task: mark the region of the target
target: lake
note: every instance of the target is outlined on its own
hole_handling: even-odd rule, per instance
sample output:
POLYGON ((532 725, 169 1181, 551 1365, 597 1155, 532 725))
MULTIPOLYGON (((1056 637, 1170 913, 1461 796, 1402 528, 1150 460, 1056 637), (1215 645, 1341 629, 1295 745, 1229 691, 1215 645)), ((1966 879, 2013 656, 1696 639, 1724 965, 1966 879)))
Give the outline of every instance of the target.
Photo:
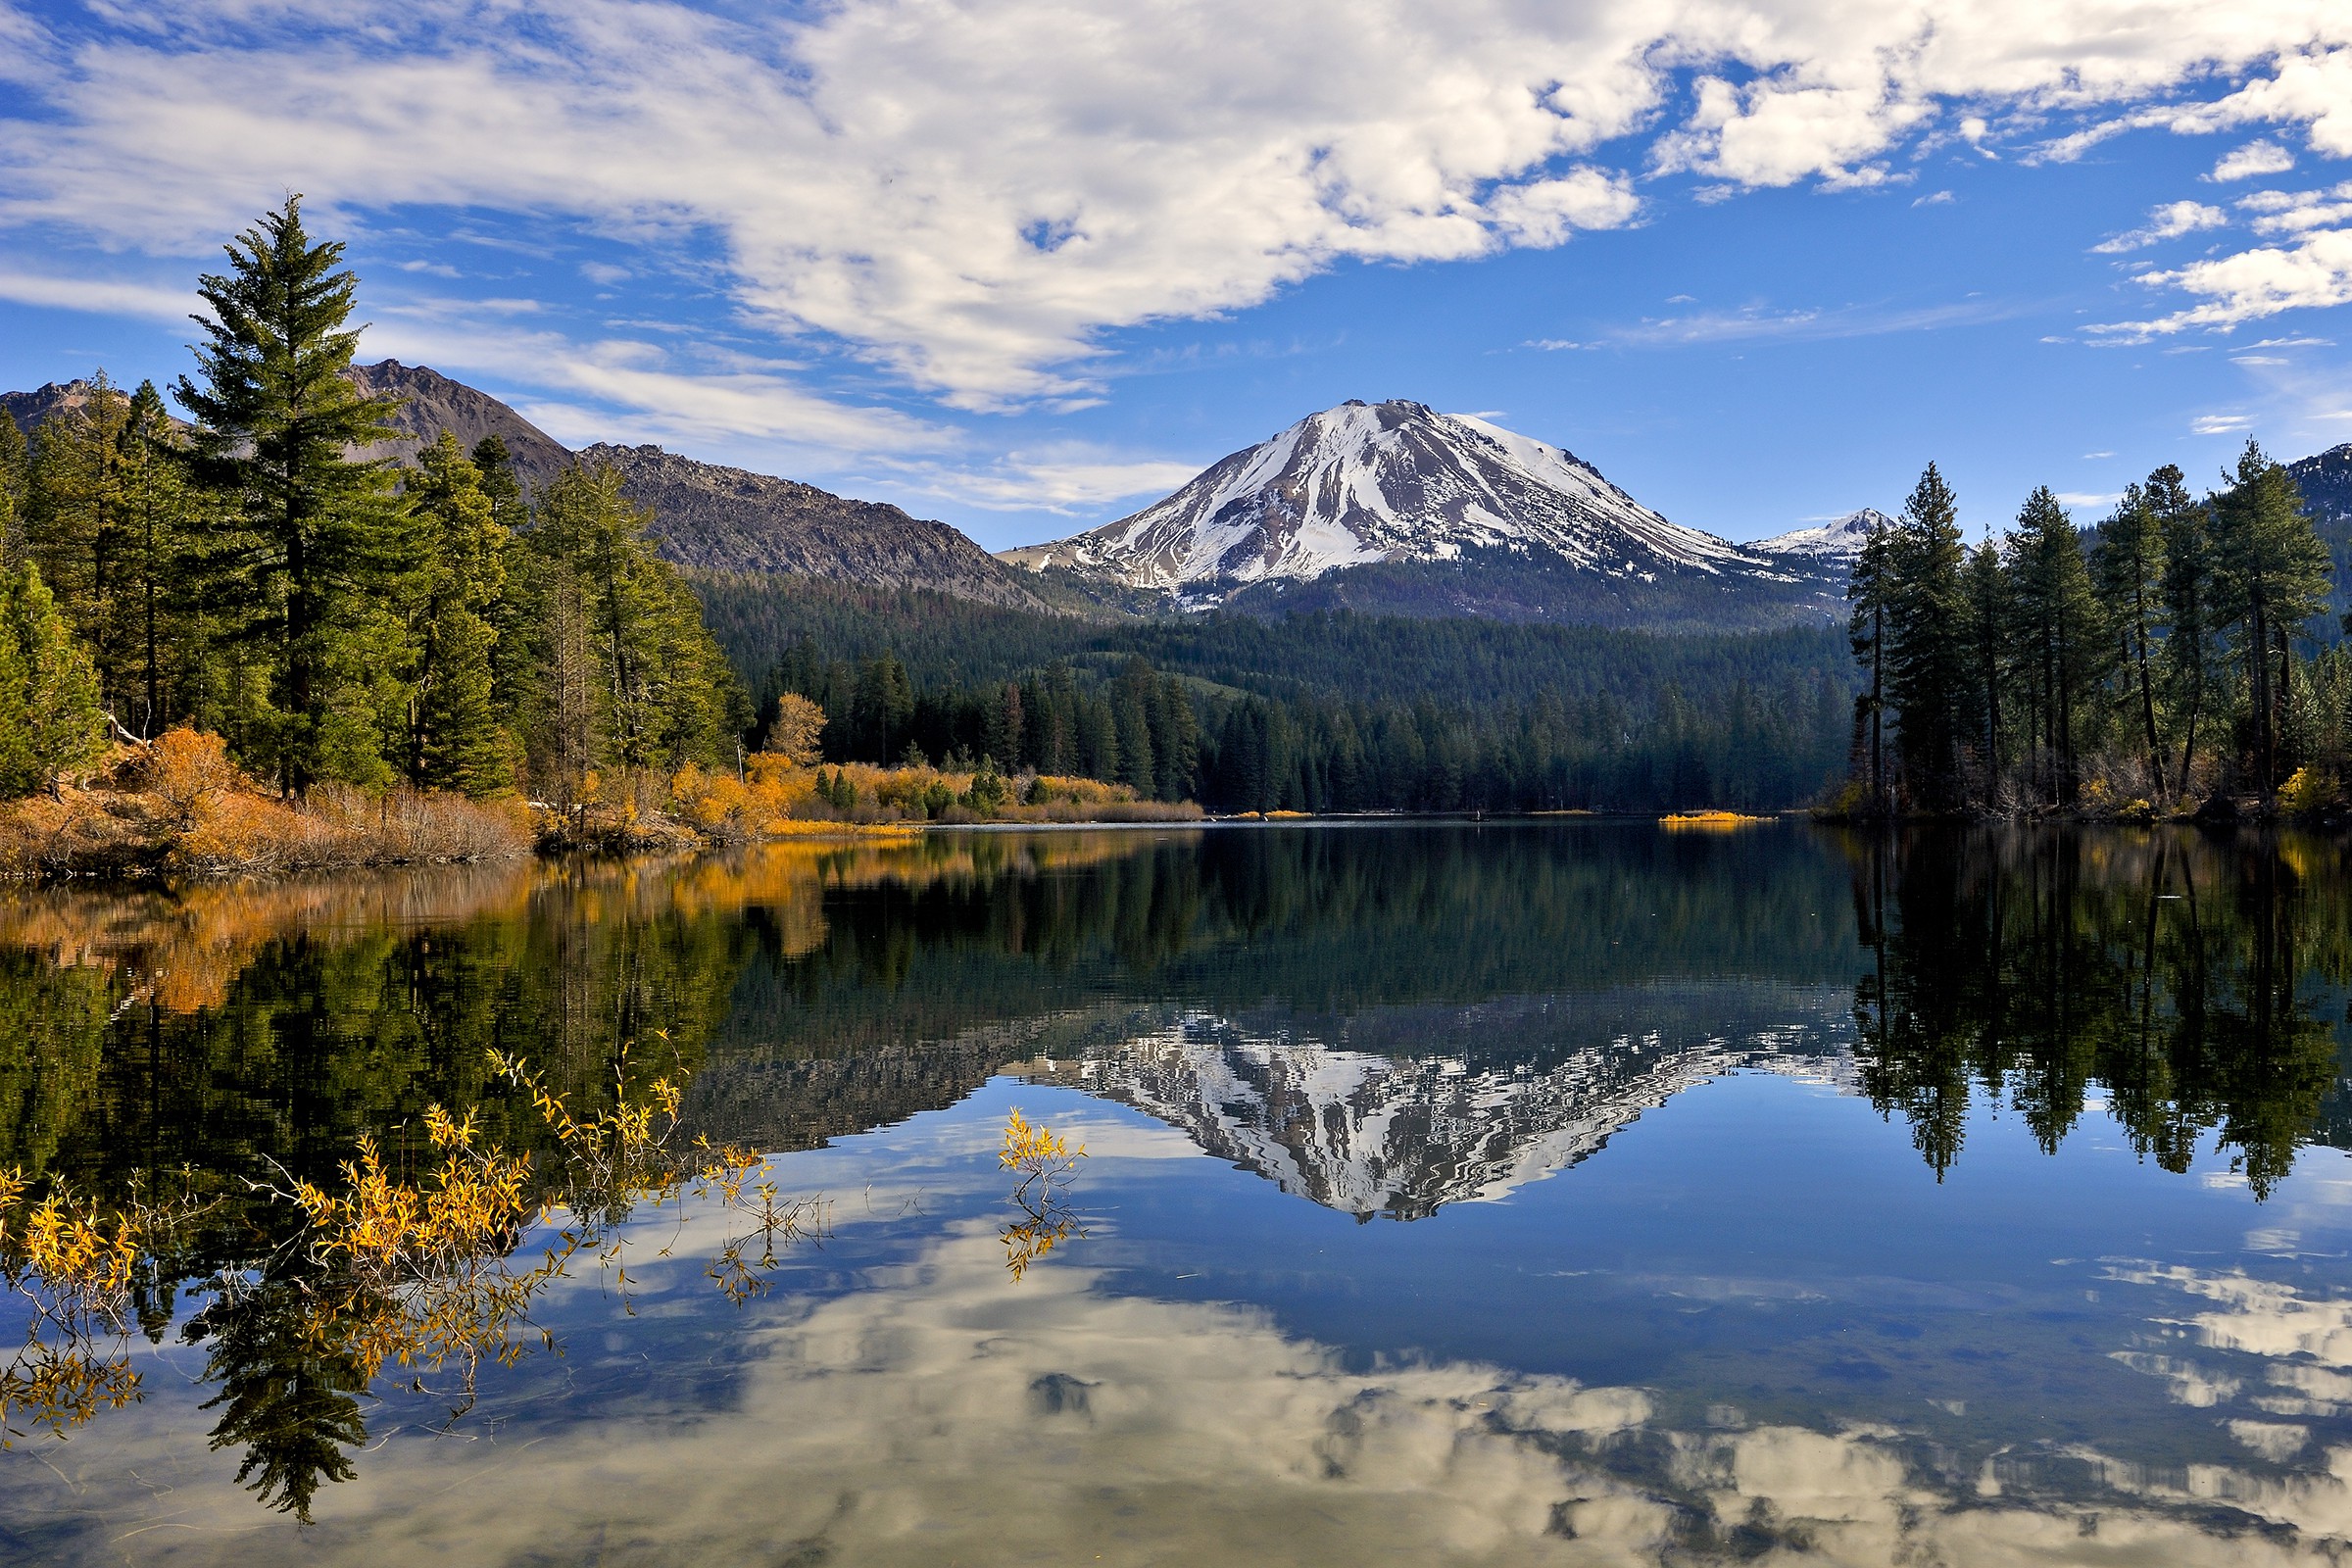
POLYGON ((1107 1564, 1703 1562, 2255 1563, 2336 1559, 2352 1540, 2352 897, 2335 841, 2170 831, 1960 831, 1877 839, 1787 821, 1712 830, 1568 820, 934 833, 908 845, 789 845, 703 861, 486 866, 167 895, 51 889, 0 896, 0 1161, 102 1205, 168 1205, 125 1268, 117 1321, 76 1317, 19 1256, 0 1325, 15 1351, 0 1473, 0 1559, 13 1564, 1107 1564), (660 1102, 659 1078, 677 1091, 675 1148, 756 1151, 760 1169, 658 1183, 604 1165, 482 1246, 343 1290, 290 1194, 337 1194, 365 1138, 395 1188, 437 1170, 430 1107, 466 1119, 465 1156, 525 1155, 542 1183, 581 1150, 522 1087, 534 1083, 582 1119, 660 1102), (1002 1159, 1014 1113, 1085 1150, 1030 1185, 1002 1159))

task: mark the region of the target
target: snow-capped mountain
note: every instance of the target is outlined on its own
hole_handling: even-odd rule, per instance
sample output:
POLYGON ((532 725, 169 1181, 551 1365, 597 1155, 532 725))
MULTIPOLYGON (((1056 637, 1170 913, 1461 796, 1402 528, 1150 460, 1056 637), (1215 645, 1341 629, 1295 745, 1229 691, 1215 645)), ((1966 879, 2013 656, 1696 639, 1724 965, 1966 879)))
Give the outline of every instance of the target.
POLYGON ((1088 590, 1130 598, 1165 595, 1187 608, 1320 609, 1717 629, 1821 618, 1843 586, 1828 582, 1830 568, 1801 556, 1776 557, 1666 519, 1571 453, 1471 416, 1442 414, 1416 402, 1351 402, 1311 415, 1265 441, 1221 460, 1172 495, 1127 517, 1064 540, 1001 553, 1000 560, 1088 590))
POLYGON ((1128 517, 1063 541, 1003 553, 1002 559, 1037 571, 1058 566, 1152 590, 1229 589, 1270 579, 1313 579, 1331 570, 1387 562, 1451 562, 1477 550, 1543 551, 1582 568, 1636 577, 1667 572, 1755 571, 1767 564, 1729 542, 1665 520, 1570 453, 1471 416, 1440 414, 1417 402, 1348 403, 1303 418, 1265 442, 1227 457, 1172 495, 1128 517))
POLYGON ((1895 527, 1895 520, 1873 508, 1864 508, 1821 523, 1755 542, 1746 548, 1758 553, 1801 558, 1844 570, 1851 567, 1873 527, 1895 527))

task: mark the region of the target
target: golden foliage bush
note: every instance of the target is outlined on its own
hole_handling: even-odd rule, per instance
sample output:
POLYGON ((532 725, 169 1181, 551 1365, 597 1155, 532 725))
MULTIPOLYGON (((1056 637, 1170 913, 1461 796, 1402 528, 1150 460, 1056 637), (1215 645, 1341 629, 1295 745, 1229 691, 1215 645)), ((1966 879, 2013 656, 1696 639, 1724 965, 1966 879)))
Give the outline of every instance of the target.
POLYGON ((2278 808, 2287 814, 2305 814, 2318 811, 2339 800, 2342 792, 2336 780, 2324 770, 2307 766, 2297 768, 2278 790, 2278 808))

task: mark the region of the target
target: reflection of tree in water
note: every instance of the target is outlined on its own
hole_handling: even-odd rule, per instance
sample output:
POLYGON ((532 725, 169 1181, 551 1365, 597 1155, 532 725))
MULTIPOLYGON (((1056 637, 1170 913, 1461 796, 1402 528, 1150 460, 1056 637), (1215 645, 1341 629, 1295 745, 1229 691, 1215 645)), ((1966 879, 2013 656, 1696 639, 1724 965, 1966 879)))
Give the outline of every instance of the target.
POLYGON ((2296 1149, 2314 1138, 2322 1100, 2336 1081, 2336 1038, 2320 1011, 2320 985, 2352 972, 2340 882, 2331 859, 2290 840, 2218 844, 2195 834, 1954 831, 1852 842, 1854 910, 1869 961, 1855 988, 1857 1046, 1865 1088, 1881 1110, 1906 1116, 1917 1148, 1940 1175, 1959 1156, 1973 1089, 2007 1099, 2048 1152, 2080 1121, 2087 1093, 2097 1085, 2137 1151, 2169 1171, 2185 1171, 2208 1133, 2262 1196, 2289 1171, 2296 1149))
POLYGON ((204 1380, 220 1390, 202 1408, 220 1412, 211 1440, 213 1448, 243 1447, 237 1480, 270 1506, 309 1518, 311 1499, 322 1483, 348 1481, 356 1474, 347 1452, 366 1441, 361 1399, 371 1382, 349 1349, 318 1332, 311 1294, 295 1280, 281 1278, 255 1282, 222 1279, 220 1292, 184 1327, 185 1340, 208 1347, 204 1380))

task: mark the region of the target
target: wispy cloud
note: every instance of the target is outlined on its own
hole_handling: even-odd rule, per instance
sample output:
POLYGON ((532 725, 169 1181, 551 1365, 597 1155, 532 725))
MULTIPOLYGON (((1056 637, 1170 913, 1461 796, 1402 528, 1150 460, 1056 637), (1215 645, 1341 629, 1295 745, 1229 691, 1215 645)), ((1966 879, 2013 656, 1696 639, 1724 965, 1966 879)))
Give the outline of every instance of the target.
POLYGON ((2001 319, 2023 314, 2025 307, 2012 301, 1969 300, 1944 305, 1914 307, 1863 304, 1835 307, 1779 308, 1755 306, 1733 311, 1690 313, 1606 328, 1584 343, 1548 342, 1539 346, 1579 347, 1659 347, 1755 340, 1825 340, 1931 330, 2001 319))
POLYGON ((0 298, 24 304, 98 314, 184 322, 201 303, 194 293, 132 282, 57 275, 0 269, 0 298))
POLYGON ((2114 236, 2092 247, 2094 253, 2113 254, 2126 252, 2200 230, 2224 226, 2229 222, 2228 215, 2220 209, 2184 199, 2152 209, 2146 225, 2114 236))
POLYGON ((2135 342, 2195 329, 2224 329, 2291 310, 2325 308, 2352 303, 2352 229, 2312 231, 2291 247, 2264 247, 2198 262, 2177 270, 2146 274, 2137 281, 2152 287, 2168 287, 2203 298, 2203 303, 2150 319, 2108 323, 2092 328, 2093 333, 2115 341, 2135 342))
POLYGON ((2201 435, 2212 435, 2235 433, 2251 429, 2251 417, 2241 415, 2215 414, 2197 416, 2191 423, 2193 433, 2201 435))
MULTIPOLYGON (((1247 308, 1343 262, 1456 262, 1643 221, 1651 197, 1631 174, 1687 174, 1697 198, 1807 183, 1835 191, 1899 185, 1904 153, 1956 133, 1980 151, 2058 117, 2111 117, 2042 149, 2081 148, 2135 124, 2185 130, 2296 127, 2322 155, 2352 154, 2352 25, 2307 6, 2180 6, 2132 28, 2079 5, 1943 7, 1924 31, 1915 8, 1603 0, 1566 8, 1478 0, 1435 7, 1404 0, 1139 0, 1109 8, 1060 0, 959 6, 887 0, 761 13, 653 0, 510 0, 495 8, 350 0, 346 3, 173 8, 111 27, 76 11, 71 27, 1 5, 0 75, 14 84, 0 141, 0 227, 175 256, 194 256, 291 184, 331 215, 533 213, 625 250, 602 268, 704 256, 742 317, 775 336, 819 339, 954 407, 1051 406, 1101 394, 1109 331, 1247 308)), ((1719 336, 1837 332, 1860 314, 1831 311, 1817 323, 1721 320, 1719 336)))

